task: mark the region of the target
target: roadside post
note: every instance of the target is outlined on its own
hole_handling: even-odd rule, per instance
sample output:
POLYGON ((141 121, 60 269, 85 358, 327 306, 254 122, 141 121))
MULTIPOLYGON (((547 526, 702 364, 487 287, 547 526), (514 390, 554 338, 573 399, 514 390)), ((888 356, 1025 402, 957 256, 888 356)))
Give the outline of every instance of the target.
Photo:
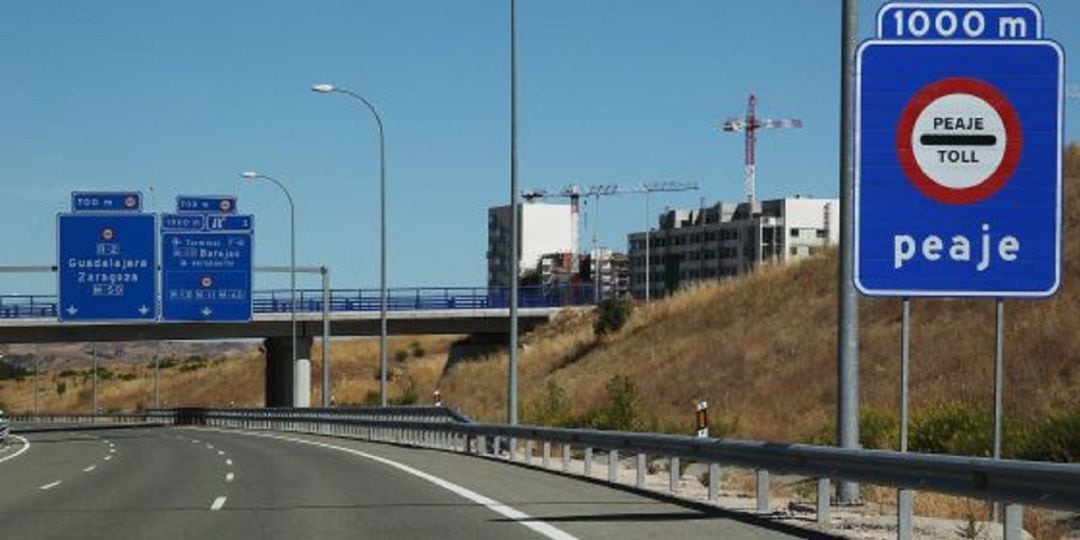
MULTIPOLYGON (((884 5, 877 15, 877 35, 860 46, 857 55, 855 139, 855 285, 864 295, 902 298, 901 360, 901 451, 907 451, 910 298, 990 297, 995 303, 994 414, 993 457, 1001 457, 1002 393, 1004 374, 1004 302, 1006 298, 1033 299, 1051 297, 1061 284, 1062 165, 1064 89, 1064 54, 1058 44, 1043 37, 1043 15, 1035 4, 936 4, 901 2, 884 5)), ((899 491, 898 537, 912 538, 912 491, 899 491)), ((1018 538, 1021 508, 1005 505, 1005 538, 1018 538)))

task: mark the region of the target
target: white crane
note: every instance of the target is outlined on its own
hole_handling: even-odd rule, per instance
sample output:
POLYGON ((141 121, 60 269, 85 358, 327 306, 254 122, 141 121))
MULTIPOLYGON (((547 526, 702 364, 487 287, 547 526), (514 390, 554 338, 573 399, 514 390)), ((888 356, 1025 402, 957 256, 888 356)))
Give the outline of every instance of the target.
POLYGON ((761 118, 756 115, 756 97, 751 93, 748 102, 747 113, 745 117, 736 117, 728 118, 722 125, 722 130, 726 132, 745 132, 745 169, 744 188, 748 202, 751 203, 751 212, 756 198, 756 132, 760 129, 775 129, 802 128, 802 120, 794 118, 761 118))

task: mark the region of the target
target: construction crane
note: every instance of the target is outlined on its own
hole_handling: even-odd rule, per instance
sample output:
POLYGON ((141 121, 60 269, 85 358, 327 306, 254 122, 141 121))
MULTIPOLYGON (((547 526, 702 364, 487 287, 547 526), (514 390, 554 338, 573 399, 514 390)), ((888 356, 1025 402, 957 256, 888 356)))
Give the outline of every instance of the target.
POLYGON ((735 117, 729 118, 722 124, 722 130, 726 132, 745 132, 745 167, 744 190, 752 212, 756 196, 756 132, 760 129, 780 129, 801 128, 803 124, 801 119, 791 118, 761 118, 756 115, 756 96, 752 93, 749 97, 746 116, 741 118, 735 117))
MULTIPOLYGON (((561 188, 539 188, 523 192, 522 197, 528 202, 543 198, 562 198, 569 199, 571 206, 571 244, 573 251, 571 272, 575 275, 579 274, 580 201, 582 197, 593 197, 594 216, 592 230, 592 251, 597 254, 597 261, 593 261, 594 297, 598 302, 600 298, 600 256, 598 246, 599 214, 599 198, 605 196, 641 193, 645 194, 646 204, 646 225, 648 225, 649 194, 656 192, 668 192, 698 190, 698 183, 670 182, 656 182, 627 186, 613 184, 585 186, 572 185, 561 188)), ((648 240, 646 246, 648 252, 648 240)))

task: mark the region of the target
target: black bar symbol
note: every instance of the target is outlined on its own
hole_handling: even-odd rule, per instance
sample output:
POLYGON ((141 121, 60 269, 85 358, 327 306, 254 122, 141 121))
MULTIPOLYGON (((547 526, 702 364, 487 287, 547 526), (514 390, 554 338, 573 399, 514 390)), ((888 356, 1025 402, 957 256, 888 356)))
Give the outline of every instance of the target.
POLYGON ((998 138, 994 135, 952 135, 930 134, 925 134, 920 136, 920 144, 927 146, 995 146, 998 138))

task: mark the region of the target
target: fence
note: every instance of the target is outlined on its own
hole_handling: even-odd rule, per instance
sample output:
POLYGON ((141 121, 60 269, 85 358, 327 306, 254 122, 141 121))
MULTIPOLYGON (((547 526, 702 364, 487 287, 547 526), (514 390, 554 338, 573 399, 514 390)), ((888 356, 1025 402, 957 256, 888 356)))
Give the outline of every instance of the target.
MULTIPOLYGON (((389 288, 387 295, 387 309, 391 311, 503 309, 509 308, 509 287, 420 287, 416 288, 389 288)), ((594 298, 590 284, 559 286, 519 286, 519 306, 523 308, 547 308, 592 305, 594 298)), ((0 296, 0 319, 41 318, 54 318, 58 316, 56 295, 31 295, 7 294, 0 296)), ((330 310, 336 312, 379 311, 381 303, 379 289, 331 289, 330 294, 330 310)), ((254 313, 290 313, 290 290, 254 291, 252 303, 254 313)), ((319 289, 297 289, 296 310, 303 313, 317 313, 323 310, 323 291, 319 289)))

